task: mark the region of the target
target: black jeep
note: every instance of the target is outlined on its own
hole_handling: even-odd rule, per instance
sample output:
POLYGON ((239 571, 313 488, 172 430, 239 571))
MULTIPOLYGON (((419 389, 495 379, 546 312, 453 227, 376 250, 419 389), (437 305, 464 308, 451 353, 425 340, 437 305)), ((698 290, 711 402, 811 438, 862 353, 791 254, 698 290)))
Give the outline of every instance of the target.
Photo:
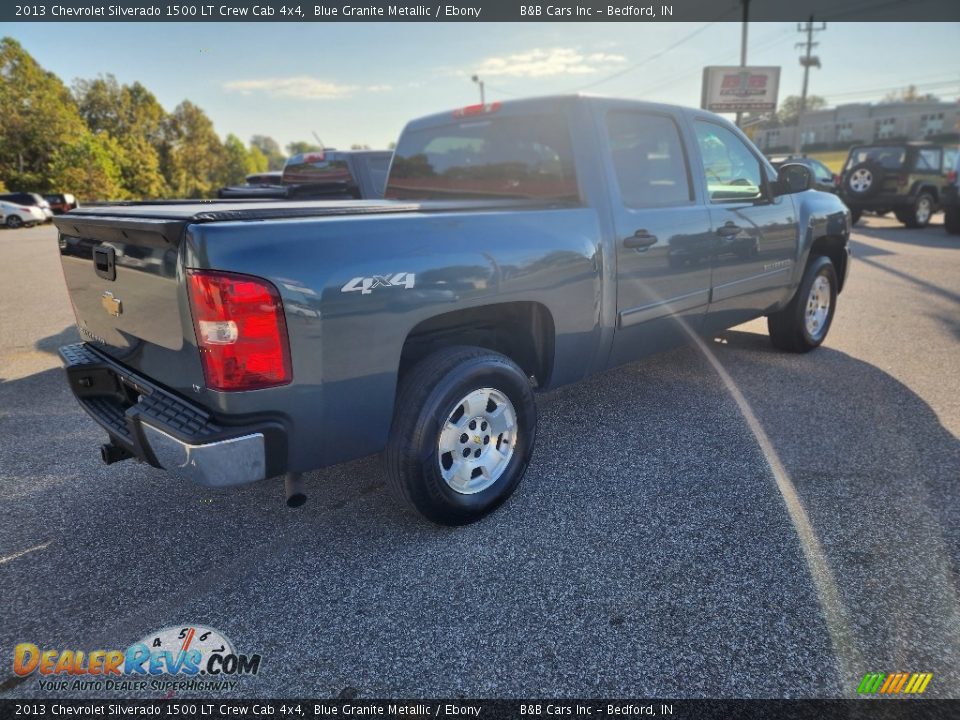
POLYGON ((900 222, 911 228, 926 228, 932 215, 940 208, 944 177, 945 158, 952 159, 957 149, 927 142, 912 142, 865 145, 851 148, 842 174, 840 190, 841 197, 851 210, 853 222, 858 220, 864 210, 882 214, 893 211, 900 222))

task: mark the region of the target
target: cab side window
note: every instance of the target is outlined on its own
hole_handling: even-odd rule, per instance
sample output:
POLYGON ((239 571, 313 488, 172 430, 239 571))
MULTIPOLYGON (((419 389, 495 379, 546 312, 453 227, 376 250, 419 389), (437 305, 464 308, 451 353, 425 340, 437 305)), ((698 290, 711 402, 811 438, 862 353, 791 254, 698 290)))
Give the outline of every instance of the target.
POLYGON ((740 138, 722 126, 709 122, 699 120, 694 122, 695 130, 702 158, 710 201, 716 202, 754 200, 762 198, 763 177, 759 161, 740 138))
POLYGON ((685 156, 679 132, 673 120, 667 116, 633 111, 611 111, 606 118, 613 163, 621 198, 626 207, 641 208, 688 204, 693 198, 685 156))

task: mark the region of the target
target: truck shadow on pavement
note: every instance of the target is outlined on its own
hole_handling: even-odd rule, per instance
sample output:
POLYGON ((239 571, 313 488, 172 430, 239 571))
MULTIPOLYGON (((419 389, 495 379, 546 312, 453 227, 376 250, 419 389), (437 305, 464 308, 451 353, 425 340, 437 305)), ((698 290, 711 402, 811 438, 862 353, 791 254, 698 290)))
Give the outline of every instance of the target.
MULTIPOLYGON (((158 627, 194 622, 218 628, 246 651, 263 653, 264 669, 237 691, 250 696, 333 696, 350 686, 363 697, 424 696, 816 697, 851 693, 860 678, 843 677, 795 531, 761 452, 718 377, 695 348, 683 348, 539 397, 541 421, 535 457, 517 494, 500 511, 471 526, 455 529, 427 525, 398 505, 384 489, 378 457, 369 458, 309 474, 307 506, 286 509, 278 480, 218 491, 176 482, 161 471, 129 461, 105 468, 98 460, 102 431, 76 406, 59 369, 0 384, 4 442, 0 460, 0 500, 10 521, 0 528, 0 605, 5 607, 0 649, 25 641, 77 648, 125 647, 158 627)), ((943 678, 958 663, 960 614, 957 602, 960 446, 926 403, 906 386, 878 368, 827 347, 802 357, 775 353, 764 335, 729 330, 710 346, 753 408, 804 503, 854 627, 847 629, 871 670, 924 670, 943 678)), ((41 696, 34 679, 12 686, 0 671, 4 695, 41 696)), ((960 688, 933 681, 927 695, 956 696, 960 688)), ((39 349, 63 344, 62 333, 37 343, 39 349)))

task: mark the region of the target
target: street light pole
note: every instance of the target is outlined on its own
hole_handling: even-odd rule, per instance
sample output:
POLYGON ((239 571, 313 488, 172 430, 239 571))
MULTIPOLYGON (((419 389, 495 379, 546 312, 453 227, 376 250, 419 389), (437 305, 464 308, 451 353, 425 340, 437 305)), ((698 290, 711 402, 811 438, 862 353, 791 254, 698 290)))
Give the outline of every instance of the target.
POLYGON ((485 94, 484 83, 476 73, 472 77, 472 81, 479 85, 480 95, 480 104, 485 106, 485 94))

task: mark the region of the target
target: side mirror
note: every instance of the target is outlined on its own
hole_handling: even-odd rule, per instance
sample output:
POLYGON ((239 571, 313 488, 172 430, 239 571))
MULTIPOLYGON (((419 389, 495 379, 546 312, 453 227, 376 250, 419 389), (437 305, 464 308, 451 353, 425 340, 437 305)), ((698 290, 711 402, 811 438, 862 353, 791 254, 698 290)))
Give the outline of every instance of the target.
POLYGON ((807 166, 797 163, 786 163, 779 168, 776 186, 776 194, 781 195, 792 194, 802 192, 813 188, 813 176, 811 171, 807 166))

